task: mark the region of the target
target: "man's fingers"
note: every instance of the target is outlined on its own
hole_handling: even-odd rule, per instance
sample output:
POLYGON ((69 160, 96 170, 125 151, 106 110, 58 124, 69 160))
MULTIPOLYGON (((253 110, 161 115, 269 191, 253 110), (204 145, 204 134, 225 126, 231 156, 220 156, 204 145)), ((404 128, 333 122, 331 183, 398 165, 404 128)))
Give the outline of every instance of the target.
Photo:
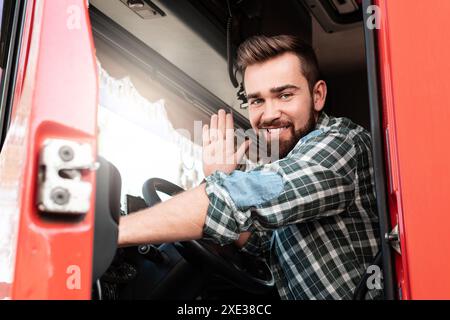
POLYGON ((228 113, 227 115, 226 113, 226 129, 233 129, 234 131, 234 126, 233 115, 232 113, 228 113))
POLYGON ((234 153, 235 146, 234 145, 234 134, 233 117, 231 113, 230 114, 226 114, 226 132, 225 136, 226 140, 226 147, 228 152, 233 153, 234 153))
POLYGON ((205 147, 209 145, 211 141, 210 142, 210 137, 209 128, 207 124, 206 123, 203 127, 203 132, 202 137, 203 143, 203 147, 205 147))
POLYGON ((223 139, 225 138, 226 120, 226 112, 222 109, 220 109, 218 113, 218 137, 219 139, 223 139))
POLYGON ((210 137, 210 141, 216 141, 218 136, 217 135, 218 116, 216 114, 212 115, 210 123, 210 133, 209 131, 210 137))
POLYGON ((251 143, 251 140, 249 139, 242 143, 240 147, 238 149, 236 153, 236 161, 239 165, 239 163, 243 157, 245 153, 249 147, 251 143))

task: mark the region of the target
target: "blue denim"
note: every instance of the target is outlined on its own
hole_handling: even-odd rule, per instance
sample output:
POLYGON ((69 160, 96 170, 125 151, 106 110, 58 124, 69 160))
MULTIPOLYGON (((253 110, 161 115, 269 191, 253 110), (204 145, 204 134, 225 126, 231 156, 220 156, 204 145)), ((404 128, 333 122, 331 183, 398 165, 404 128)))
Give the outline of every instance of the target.
POLYGON ((299 142, 303 143, 310 139, 314 138, 323 133, 323 130, 321 129, 317 129, 310 132, 299 140, 301 141, 299 142))
POLYGON ((261 205, 277 197, 282 192, 284 183, 283 178, 277 172, 259 171, 251 171, 247 172, 235 171, 224 179, 223 186, 228 192, 235 204, 239 208, 247 208, 261 205))

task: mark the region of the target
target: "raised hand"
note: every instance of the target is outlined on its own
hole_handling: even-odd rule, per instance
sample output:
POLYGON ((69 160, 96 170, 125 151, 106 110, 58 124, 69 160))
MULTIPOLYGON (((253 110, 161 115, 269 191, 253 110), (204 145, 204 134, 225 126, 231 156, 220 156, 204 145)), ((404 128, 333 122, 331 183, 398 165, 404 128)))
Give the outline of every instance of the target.
POLYGON ((222 108, 219 112, 211 117, 210 126, 206 125, 203 126, 203 165, 204 175, 208 176, 216 171, 221 171, 227 173, 231 173, 236 168, 249 146, 251 142, 248 140, 241 144, 237 150, 235 150, 234 135, 234 127, 233 118, 231 113, 227 114, 222 108))

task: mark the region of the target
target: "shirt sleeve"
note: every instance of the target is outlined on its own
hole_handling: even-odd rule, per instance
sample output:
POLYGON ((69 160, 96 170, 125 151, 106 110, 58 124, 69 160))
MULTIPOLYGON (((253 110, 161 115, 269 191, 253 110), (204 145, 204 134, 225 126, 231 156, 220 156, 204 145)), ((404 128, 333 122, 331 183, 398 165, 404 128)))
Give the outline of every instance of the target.
POLYGON ((260 230, 254 229, 246 243, 242 247, 240 250, 255 256, 260 256, 267 259, 270 249, 271 245, 272 235, 273 234, 272 230, 260 230))
MULTIPOLYGON (((204 228, 204 237, 212 239, 221 244, 226 244, 238 239, 240 233, 253 229, 260 231, 272 230, 287 225, 305 222, 342 213, 354 199, 356 163, 355 147, 352 139, 335 130, 331 130, 296 146, 288 156, 272 163, 260 166, 248 172, 235 171, 228 175, 218 171, 206 178, 206 192, 210 201, 204 228)), ((259 232, 255 237, 254 242, 263 241, 267 243, 266 239, 258 239, 259 232)), ((252 242, 247 247, 251 250, 252 242)))

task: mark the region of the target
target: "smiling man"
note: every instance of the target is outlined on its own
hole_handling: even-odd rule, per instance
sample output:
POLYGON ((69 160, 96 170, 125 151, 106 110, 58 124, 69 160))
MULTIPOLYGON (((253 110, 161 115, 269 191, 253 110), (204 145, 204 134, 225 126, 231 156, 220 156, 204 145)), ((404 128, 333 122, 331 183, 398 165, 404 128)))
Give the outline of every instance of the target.
POLYGON ((379 242, 373 175, 370 135, 361 127, 344 118, 335 118, 323 113, 327 92, 326 83, 320 79, 316 58, 313 50, 293 36, 259 37, 248 38, 238 49, 238 64, 244 75, 244 83, 249 105, 250 122, 255 132, 264 134, 269 147, 274 140, 279 144, 279 160, 256 166, 244 172, 235 169, 248 146, 247 141, 235 151, 233 137, 229 132, 233 127, 233 118, 222 111, 212 117, 210 126, 205 126, 203 131, 205 183, 156 206, 121 219, 119 230, 119 244, 123 246, 144 243, 159 243, 203 238, 210 238, 221 244, 235 243, 247 252, 265 257, 269 262, 274 275, 278 291, 282 299, 350 299, 359 281, 378 250, 379 242), (206 161, 213 158, 217 161, 206 161))

